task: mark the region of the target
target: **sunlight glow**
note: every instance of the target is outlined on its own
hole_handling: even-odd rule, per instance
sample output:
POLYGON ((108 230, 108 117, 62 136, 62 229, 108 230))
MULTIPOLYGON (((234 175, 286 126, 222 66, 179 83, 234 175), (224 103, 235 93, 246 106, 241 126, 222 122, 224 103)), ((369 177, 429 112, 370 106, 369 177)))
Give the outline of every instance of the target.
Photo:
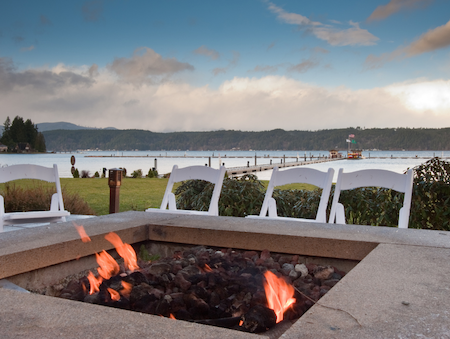
POLYGON ((399 97, 407 108, 412 109, 419 112, 430 111, 438 115, 450 115, 450 81, 438 80, 436 81, 428 81, 413 83, 395 84, 386 88, 389 93, 397 97, 399 97))

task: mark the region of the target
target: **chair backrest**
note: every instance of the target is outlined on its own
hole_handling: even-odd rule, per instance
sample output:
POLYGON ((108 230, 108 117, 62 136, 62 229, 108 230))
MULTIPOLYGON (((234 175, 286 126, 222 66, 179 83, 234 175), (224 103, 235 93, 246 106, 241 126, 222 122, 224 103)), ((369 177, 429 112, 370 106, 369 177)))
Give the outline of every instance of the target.
POLYGON ((315 221, 322 222, 326 222, 326 210, 331 189, 334 170, 335 169, 329 168, 327 172, 323 172, 315 169, 301 167, 288 169, 281 171, 275 166, 268 186, 260 213, 260 217, 264 217, 267 215, 274 188, 278 186, 294 183, 306 183, 314 185, 322 189, 322 193, 315 221))
POLYGON ((387 170, 374 169, 370 169, 344 173, 342 167, 338 173, 337 181, 331 209, 329 223, 345 223, 345 217, 343 205, 339 203, 339 198, 341 190, 348 190, 363 187, 380 187, 394 190, 399 192, 404 193, 404 197, 403 206, 400 210, 398 228, 408 228, 413 184, 413 169, 408 170, 406 174, 402 174, 387 170))
POLYGON ((15 180, 22 179, 33 179, 46 181, 55 183, 56 192, 58 199, 59 210, 64 210, 64 206, 63 202, 62 193, 57 165, 55 163, 52 168, 40 166, 41 165, 25 164, 21 164, 19 165, 13 165, 0 168, 0 183, 4 183, 15 180))
MULTIPOLYGON (((219 169, 215 169, 205 166, 191 166, 183 168, 178 168, 178 166, 174 164, 160 208, 165 210, 168 207, 174 183, 189 180, 204 180, 212 183, 215 185, 211 199, 208 214, 218 215, 218 203, 226 169, 223 165, 219 169)), ((169 206, 170 209, 175 209, 175 206, 169 206)))

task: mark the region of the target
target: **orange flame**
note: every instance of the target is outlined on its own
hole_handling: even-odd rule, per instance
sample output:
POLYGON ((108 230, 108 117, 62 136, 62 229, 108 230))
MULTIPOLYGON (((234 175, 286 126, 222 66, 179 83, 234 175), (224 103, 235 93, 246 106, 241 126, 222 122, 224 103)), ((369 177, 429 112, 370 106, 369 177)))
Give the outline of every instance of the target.
POLYGON ((126 268, 131 271, 134 271, 138 269, 136 253, 135 252, 131 245, 122 242, 122 241, 116 233, 112 232, 105 236, 105 239, 112 243, 115 247, 118 253, 124 260, 124 264, 126 268))
POLYGON ((239 322, 239 326, 242 326, 244 322, 245 321, 241 320, 239 322))
POLYGON ((278 278, 276 275, 269 271, 267 271, 264 275, 266 279, 264 283, 264 287, 269 308, 273 309, 276 315, 277 319, 277 323, 283 320, 283 314, 289 307, 291 305, 297 301, 293 298, 294 292, 293 286, 287 284, 282 278, 278 278))
POLYGON ((107 290, 110 294, 111 300, 118 301, 120 300, 120 294, 118 292, 111 288, 107 288, 107 290))
POLYGON ((208 264, 204 264, 204 267, 203 268, 205 272, 212 272, 213 271, 208 264))
POLYGON ((88 276, 87 277, 89 281, 90 285, 90 290, 89 294, 93 294, 99 291, 99 287, 101 284, 103 280, 101 277, 96 278, 92 272, 89 272, 88 276))
POLYGON ((172 314, 171 315, 170 313, 169 318, 172 319, 176 320, 175 316, 172 314))
POLYGON ((120 270, 119 266, 112 256, 111 256, 104 250, 100 253, 96 253, 96 258, 99 265, 98 272, 101 277, 105 279, 107 279, 111 278, 111 276, 118 274, 120 270))
POLYGON ((132 284, 128 283, 124 281, 122 281, 122 287, 123 287, 120 292, 124 297, 129 298, 132 288, 132 284))
POLYGON ((92 240, 90 238, 85 231, 83 226, 82 225, 78 225, 74 222, 72 222, 74 226, 78 232, 81 238, 82 242, 88 242, 92 240))

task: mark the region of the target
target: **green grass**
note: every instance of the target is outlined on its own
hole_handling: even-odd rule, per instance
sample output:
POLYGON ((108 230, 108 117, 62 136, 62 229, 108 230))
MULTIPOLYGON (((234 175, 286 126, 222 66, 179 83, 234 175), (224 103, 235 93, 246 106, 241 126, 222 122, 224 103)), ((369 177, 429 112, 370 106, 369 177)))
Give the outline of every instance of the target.
MULTIPOLYGON (((164 194, 168 179, 164 178, 123 178, 120 190, 120 212, 128 211, 132 210, 143 211, 148 208, 159 208, 164 194)), ((110 190, 107 178, 60 178, 62 190, 72 193, 76 193, 87 202, 90 207, 95 211, 96 215, 104 215, 109 214, 109 210, 110 190)), ((43 182, 32 180, 17 180, 14 184, 23 188, 41 185, 47 186, 43 182)), ((276 188, 289 189, 313 189, 315 186, 304 184, 291 184, 276 188)), ((4 184, 0 184, 0 191, 4 191, 4 184)), ((262 181, 266 188, 269 181, 262 181)))
MULTIPOLYGON (((160 206, 164 194, 168 179, 144 178, 124 178, 120 190, 120 212, 132 210, 143 211, 147 208, 152 207, 156 208, 160 206)), ((107 178, 88 178, 90 179, 61 178, 61 186, 70 192, 75 191, 81 196, 98 215, 104 215, 109 213, 110 190, 107 178)))

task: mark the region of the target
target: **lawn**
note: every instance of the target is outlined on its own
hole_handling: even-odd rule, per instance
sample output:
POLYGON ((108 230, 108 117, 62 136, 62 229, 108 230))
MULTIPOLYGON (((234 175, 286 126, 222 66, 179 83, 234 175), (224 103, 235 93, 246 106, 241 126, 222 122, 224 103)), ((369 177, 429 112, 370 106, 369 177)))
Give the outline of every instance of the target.
MULTIPOLYGON (((150 207, 155 208, 159 208, 164 194, 168 179, 164 178, 123 178, 120 190, 120 212, 132 210, 143 211, 150 207)), ((105 215, 109 213, 109 207, 110 191, 107 178, 60 178, 61 184, 63 192, 76 193, 95 211, 96 215, 105 215)), ((43 182, 32 180, 18 180, 13 184, 25 188, 38 185, 47 186, 43 182)), ((279 187, 283 189, 312 189, 314 186, 303 184, 291 184, 279 187)), ((5 184, 0 184, 0 194, 4 190, 5 184)), ((263 181, 263 184, 267 187, 269 181, 263 181)))

